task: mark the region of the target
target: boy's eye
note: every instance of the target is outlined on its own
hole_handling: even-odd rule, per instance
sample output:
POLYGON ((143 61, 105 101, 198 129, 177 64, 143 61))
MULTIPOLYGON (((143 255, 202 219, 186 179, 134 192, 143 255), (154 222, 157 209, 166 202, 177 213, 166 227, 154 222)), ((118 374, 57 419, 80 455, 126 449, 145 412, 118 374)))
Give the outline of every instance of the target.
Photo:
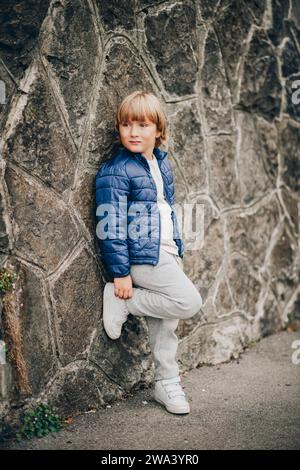
MULTIPOLYGON (((142 127, 147 126, 149 126, 149 124, 144 122, 141 122, 140 124, 142 127)), ((126 122, 121 122, 122 127, 123 126, 126 126, 130 123, 126 122)))

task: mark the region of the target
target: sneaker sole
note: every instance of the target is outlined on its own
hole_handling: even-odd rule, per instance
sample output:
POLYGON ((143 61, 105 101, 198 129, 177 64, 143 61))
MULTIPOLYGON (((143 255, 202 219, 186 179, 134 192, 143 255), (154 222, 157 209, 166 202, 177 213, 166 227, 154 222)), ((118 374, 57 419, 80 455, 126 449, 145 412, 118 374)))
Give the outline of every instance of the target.
POLYGON ((167 410, 168 411, 175 414, 187 414, 190 412, 190 408, 189 405, 181 407, 175 406, 173 406, 169 404, 164 403, 163 401, 158 398, 154 397, 155 400, 159 403, 163 405, 167 410))

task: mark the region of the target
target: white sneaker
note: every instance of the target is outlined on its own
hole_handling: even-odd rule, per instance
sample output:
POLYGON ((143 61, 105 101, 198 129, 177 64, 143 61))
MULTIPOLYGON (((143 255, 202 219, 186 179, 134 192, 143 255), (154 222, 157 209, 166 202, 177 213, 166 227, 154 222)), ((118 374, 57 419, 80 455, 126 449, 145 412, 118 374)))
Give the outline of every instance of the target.
POLYGON ((103 324, 106 332, 108 336, 112 339, 116 339, 120 337, 123 323, 126 321, 129 313, 125 300, 115 296, 114 289, 114 283, 108 282, 105 286, 104 290, 103 299, 103 324))
POLYGON ((165 406, 168 411, 172 413, 181 414, 188 413, 190 412, 190 408, 184 392, 181 387, 180 383, 180 377, 173 377, 175 378, 159 380, 155 382, 155 386, 154 395, 155 400, 165 406))

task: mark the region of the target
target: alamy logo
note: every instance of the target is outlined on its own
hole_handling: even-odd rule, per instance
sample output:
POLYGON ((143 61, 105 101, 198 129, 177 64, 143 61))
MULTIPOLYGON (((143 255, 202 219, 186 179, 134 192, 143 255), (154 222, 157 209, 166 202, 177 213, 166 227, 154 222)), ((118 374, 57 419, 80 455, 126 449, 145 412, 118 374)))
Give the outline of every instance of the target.
POLYGON ((293 82, 291 86, 292 86, 293 90, 295 87, 296 89, 292 94, 292 103, 296 105, 298 105, 300 102, 300 80, 297 80, 293 82))
POLYGON ((295 340, 292 344, 292 348, 297 350, 293 352, 292 357, 292 363, 295 365, 299 365, 300 363, 300 340, 295 340))
MULTIPOLYGON (((97 206, 96 216, 98 217, 98 222, 96 228, 97 237, 101 240, 112 239, 124 239, 137 240, 141 238, 159 239, 159 210, 157 204, 153 204, 136 202, 127 203, 127 196, 122 196, 114 203, 102 203, 97 206)), ((204 243, 204 204, 192 203, 184 203, 183 205, 175 204, 171 207, 171 216, 173 223, 173 234, 163 230, 162 235, 166 238, 184 238, 185 250, 198 250, 202 248, 204 243)), ((166 225, 161 223, 161 229, 168 229, 166 225)), ((163 220, 163 214, 161 214, 160 219, 163 220)), ((166 214, 167 218, 170 215, 166 214)))
POLYGON ((6 86, 4 81, 2 80, 0 80, 0 104, 5 104, 6 102, 6 86))

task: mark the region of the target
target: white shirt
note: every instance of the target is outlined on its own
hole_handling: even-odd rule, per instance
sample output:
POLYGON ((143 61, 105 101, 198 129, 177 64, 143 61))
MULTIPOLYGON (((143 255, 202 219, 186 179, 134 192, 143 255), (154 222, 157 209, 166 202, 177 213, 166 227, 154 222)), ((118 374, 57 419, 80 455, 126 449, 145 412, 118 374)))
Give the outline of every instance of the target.
POLYGON ((157 189, 157 202, 158 208, 160 212, 161 218, 161 247, 170 253, 178 255, 178 247, 176 243, 173 238, 173 224, 172 220, 171 215, 172 210, 168 202, 165 200, 163 192, 163 181, 160 169, 156 158, 154 154, 152 160, 147 159, 150 168, 151 174, 155 182, 157 189))

